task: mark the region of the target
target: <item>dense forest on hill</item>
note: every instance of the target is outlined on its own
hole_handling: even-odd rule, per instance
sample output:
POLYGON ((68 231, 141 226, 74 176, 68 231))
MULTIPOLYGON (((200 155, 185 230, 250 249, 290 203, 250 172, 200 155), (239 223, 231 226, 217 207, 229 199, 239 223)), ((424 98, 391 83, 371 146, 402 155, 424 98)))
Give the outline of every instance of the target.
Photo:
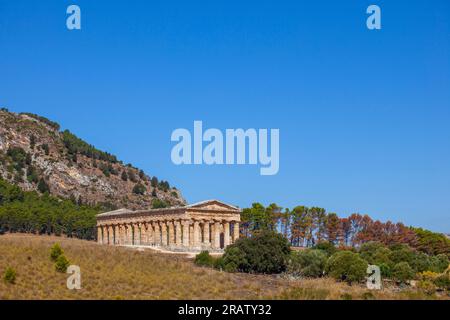
POLYGON ((20 232, 24 233, 65 235, 82 239, 93 240, 96 236, 94 227, 96 223, 95 215, 100 212, 101 208, 78 204, 72 200, 62 199, 52 196, 47 193, 40 195, 34 191, 24 192, 17 186, 10 184, 3 180, 0 180, 0 234, 7 232, 20 232))

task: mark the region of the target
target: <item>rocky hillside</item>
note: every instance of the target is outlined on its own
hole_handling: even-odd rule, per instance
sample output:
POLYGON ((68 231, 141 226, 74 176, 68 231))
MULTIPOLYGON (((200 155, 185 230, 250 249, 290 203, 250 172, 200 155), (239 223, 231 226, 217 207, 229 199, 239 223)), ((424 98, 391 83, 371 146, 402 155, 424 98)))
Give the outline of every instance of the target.
POLYGON ((0 110, 0 177, 28 191, 35 190, 41 193, 48 192, 52 195, 71 199, 79 203, 102 206, 106 209, 125 207, 132 209, 139 209, 186 204, 180 192, 166 181, 160 180, 155 176, 151 177, 129 164, 125 165, 113 155, 99 150, 83 141, 67 130, 61 132, 58 124, 43 117, 27 113, 13 113, 4 108, 0 110))

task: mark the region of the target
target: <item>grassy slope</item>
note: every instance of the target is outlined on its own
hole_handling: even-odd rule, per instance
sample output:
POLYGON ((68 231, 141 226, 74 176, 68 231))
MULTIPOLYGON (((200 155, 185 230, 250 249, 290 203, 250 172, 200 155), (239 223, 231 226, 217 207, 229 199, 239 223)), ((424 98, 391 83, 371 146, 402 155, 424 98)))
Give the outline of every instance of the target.
MULTIPOLYGON (((339 299, 344 293, 348 293, 355 299, 361 298, 367 290, 362 286, 348 286, 330 279, 295 280, 291 281, 273 276, 238 274, 231 274, 194 266, 191 260, 184 257, 157 253, 148 250, 143 252, 125 248, 102 246, 92 242, 56 237, 13 234, 0 236, 0 271, 2 275, 8 265, 16 269, 17 275, 16 283, 12 285, 0 280, 0 299, 271 299, 275 298, 314 299, 339 299), (82 274, 82 289, 71 291, 66 288, 67 274, 57 273, 49 257, 50 246, 59 241, 71 263, 80 266, 82 274)), ((394 299, 421 298, 426 296, 412 292, 404 292, 396 293, 390 290, 374 293, 376 298, 394 299)))

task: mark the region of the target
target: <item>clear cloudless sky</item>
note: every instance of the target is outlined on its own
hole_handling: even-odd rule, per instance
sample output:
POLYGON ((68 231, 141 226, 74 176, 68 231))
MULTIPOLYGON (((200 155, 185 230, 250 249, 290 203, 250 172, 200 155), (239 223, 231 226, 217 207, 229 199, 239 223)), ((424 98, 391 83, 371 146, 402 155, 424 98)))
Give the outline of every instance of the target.
POLYGON ((108 151, 181 189, 188 202, 215 198, 244 207, 256 201, 268 204, 272 202, 290 208, 296 205, 319 206, 343 216, 356 212, 369 215, 376 219, 398 221, 442 232, 450 232, 450 0, 343 0, 325 1, 157 0, 153 1, 53 0, 38 1, 0 0, 0 105, 16 112, 32 112, 48 117, 100 149, 108 151), (280 172, 274 176, 259 176, 259 166, 175 166, 170 159, 172 131, 177 128, 192 129, 194 120, 203 120, 205 128, 280 128, 280 172), (371 4, 380 5, 382 12, 382 31, 371 31, 366 28, 366 9, 371 4), (82 15, 82 31, 69 31, 66 27, 66 9, 71 4, 80 5, 82 15))

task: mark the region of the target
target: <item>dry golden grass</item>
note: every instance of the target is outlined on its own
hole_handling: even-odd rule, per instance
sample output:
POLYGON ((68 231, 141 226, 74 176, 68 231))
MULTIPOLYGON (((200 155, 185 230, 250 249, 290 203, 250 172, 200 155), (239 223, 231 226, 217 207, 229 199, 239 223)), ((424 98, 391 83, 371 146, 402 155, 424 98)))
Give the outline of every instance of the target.
POLYGON ((195 266, 191 260, 183 256, 157 253, 150 250, 140 251, 126 248, 103 246, 87 241, 57 237, 14 234, 0 236, 0 272, 2 276, 7 267, 12 267, 17 271, 16 284, 9 284, 0 279, 0 299, 341 299, 350 296, 354 299, 362 299, 368 296, 378 299, 422 299, 430 297, 417 291, 408 291, 396 292, 391 289, 370 293, 362 286, 351 286, 328 279, 290 280, 275 276, 236 274, 232 274, 195 266), (60 243, 70 263, 80 266, 82 277, 82 290, 68 290, 66 286, 67 274, 57 273, 49 256, 50 248, 56 242, 60 243))

